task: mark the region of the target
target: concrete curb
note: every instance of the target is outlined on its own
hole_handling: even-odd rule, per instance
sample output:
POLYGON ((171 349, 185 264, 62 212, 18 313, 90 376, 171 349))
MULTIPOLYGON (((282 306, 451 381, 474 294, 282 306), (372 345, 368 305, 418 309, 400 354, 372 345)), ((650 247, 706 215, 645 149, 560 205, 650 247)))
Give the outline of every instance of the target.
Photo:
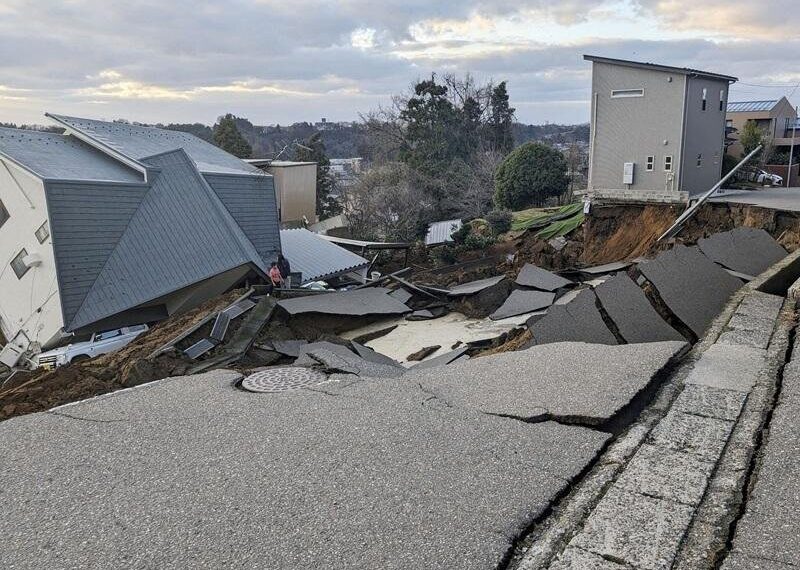
MULTIPOLYGON (((537 570, 548 568, 563 553, 563 560, 555 563, 558 568, 579 567, 584 564, 595 564, 597 568, 625 568, 623 559, 615 560, 613 556, 598 556, 568 545, 582 531, 590 516, 615 484, 623 471, 648 439, 656 426, 670 411, 685 385, 686 380, 704 353, 718 341, 744 299, 766 289, 769 293, 784 292, 800 272, 800 249, 785 258, 735 293, 701 339, 692 349, 681 364, 659 390, 654 400, 631 426, 613 442, 589 472, 553 510, 551 515, 534 528, 519 544, 510 566, 519 570, 537 570), (577 560, 578 567, 570 565, 569 559, 577 560)), ((793 303, 786 303, 774 326, 778 329, 768 357, 771 363, 753 391, 752 404, 742 411, 747 421, 738 422, 721 443, 724 449, 730 436, 730 448, 740 450, 737 455, 725 455, 731 463, 730 469, 725 462, 724 473, 750 462, 748 457, 740 455, 747 448, 752 456, 755 446, 747 444, 762 425, 751 418, 761 417, 755 412, 769 400, 768 382, 782 365, 791 326, 786 320, 787 311, 793 310, 793 303)), ((712 551, 727 540, 727 526, 722 522, 724 532, 709 536, 707 527, 695 525, 686 539, 682 539, 692 521, 692 515, 676 526, 680 543, 680 561, 696 560, 704 552, 712 551)), ((709 501, 704 498, 698 509, 708 521, 712 520, 712 504, 719 505, 717 512, 728 511, 735 500, 731 495, 744 480, 737 478, 726 480, 722 475, 714 478, 708 483, 709 501)))

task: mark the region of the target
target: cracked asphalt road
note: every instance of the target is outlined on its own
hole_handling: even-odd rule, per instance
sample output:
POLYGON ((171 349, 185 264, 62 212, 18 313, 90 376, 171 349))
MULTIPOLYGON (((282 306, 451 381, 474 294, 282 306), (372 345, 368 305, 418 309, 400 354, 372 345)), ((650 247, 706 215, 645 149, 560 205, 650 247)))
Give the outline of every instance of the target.
MULTIPOLYGON (((585 427, 548 421, 534 424, 484 413, 434 398, 413 379, 360 379, 342 374, 313 390, 303 389, 277 394, 252 394, 234 388, 235 373, 219 371, 198 376, 177 378, 0 423, 0 498, 5 506, 0 522, 0 566, 11 568, 314 568, 495 568, 509 552, 514 541, 595 458, 610 436, 585 427)), ((552 371, 560 367, 558 356, 551 357, 552 371)))

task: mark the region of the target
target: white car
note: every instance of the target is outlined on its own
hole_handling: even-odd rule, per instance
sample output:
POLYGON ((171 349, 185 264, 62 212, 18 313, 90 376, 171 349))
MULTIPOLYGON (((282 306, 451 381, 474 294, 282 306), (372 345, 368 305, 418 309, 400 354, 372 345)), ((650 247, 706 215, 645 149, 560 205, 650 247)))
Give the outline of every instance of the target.
POLYGON ((783 177, 779 175, 767 172, 763 170, 757 170, 757 183, 764 185, 781 186, 783 185, 783 177))
POLYGON ((143 324, 102 332, 94 333, 89 341, 72 344, 41 353, 34 357, 34 362, 40 367, 50 369, 115 351, 125 346, 150 328, 143 324))

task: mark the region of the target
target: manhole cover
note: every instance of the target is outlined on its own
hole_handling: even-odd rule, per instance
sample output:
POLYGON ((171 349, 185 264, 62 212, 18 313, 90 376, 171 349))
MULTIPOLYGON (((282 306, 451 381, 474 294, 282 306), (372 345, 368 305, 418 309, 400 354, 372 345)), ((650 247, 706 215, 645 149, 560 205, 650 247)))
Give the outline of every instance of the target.
POLYGON ((242 380, 242 389, 254 392, 267 393, 273 393, 287 391, 320 384, 328 381, 327 375, 321 371, 300 367, 279 367, 255 373, 242 380))

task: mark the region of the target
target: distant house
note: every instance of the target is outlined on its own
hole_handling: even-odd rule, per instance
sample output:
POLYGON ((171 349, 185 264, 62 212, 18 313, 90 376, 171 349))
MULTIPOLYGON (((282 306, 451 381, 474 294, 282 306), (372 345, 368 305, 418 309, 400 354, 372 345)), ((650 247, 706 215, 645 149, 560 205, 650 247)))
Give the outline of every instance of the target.
POLYGON ((81 333, 158 320, 190 308, 234 286, 250 276, 262 276, 281 248, 272 177, 214 146, 188 134, 154 128, 53 115, 47 115, 66 130, 61 134, 0 128, 0 292, 0 329, 9 342, 4 354, 6 363, 10 352, 52 346, 69 333, 81 333))
MULTIPOLYGON (((726 124, 732 130, 731 137, 734 141, 729 147, 728 153, 739 158, 744 150, 738 140, 745 123, 749 120, 753 120, 777 150, 787 150, 792 142, 792 128, 797 118, 797 111, 785 97, 774 100, 747 101, 729 102, 727 106, 726 124)), ((800 129, 797 129, 796 145, 800 143, 800 129)))
POLYGON ((280 222, 285 226, 300 227, 317 222, 316 186, 317 162, 282 161, 267 159, 247 159, 248 163, 259 168, 273 176, 280 222))
POLYGON ((725 133, 725 117, 729 85, 738 79, 730 76, 690 69, 586 55, 584 59, 592 62, 591 144, 590 148, 589 191, 592 195, 641 201, 683 201, 688 195, 699 194, 709 189, 720 180, 725 133))

